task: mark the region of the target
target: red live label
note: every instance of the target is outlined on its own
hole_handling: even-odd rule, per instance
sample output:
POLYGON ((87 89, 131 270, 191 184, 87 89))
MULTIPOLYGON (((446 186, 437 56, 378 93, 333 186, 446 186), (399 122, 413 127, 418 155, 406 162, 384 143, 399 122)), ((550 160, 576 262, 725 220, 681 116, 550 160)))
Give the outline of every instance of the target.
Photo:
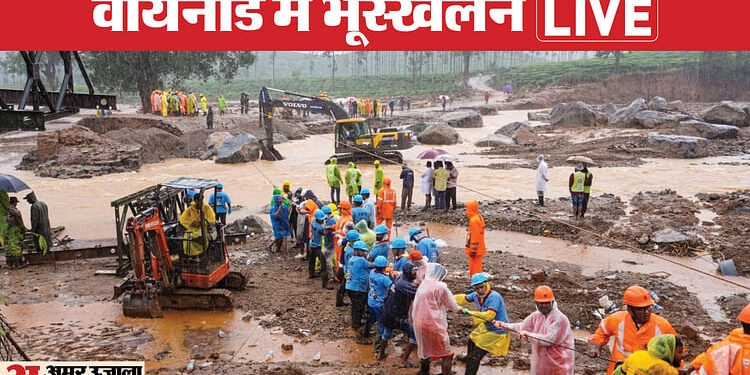
POLYGON ((537 39, 544 42, 583 42, 587 41, 598 42, 624 42, 631 41, 642 42, 655 41, 658 37, 658 0, 536 0, 536 31, 537 39))

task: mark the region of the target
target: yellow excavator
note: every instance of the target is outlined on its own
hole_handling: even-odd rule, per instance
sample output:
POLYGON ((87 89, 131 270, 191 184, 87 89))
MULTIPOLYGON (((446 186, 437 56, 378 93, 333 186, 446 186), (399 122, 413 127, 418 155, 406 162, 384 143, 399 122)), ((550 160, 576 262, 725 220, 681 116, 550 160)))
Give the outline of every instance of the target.
MULTIPOLYGON (((316 97, 273 88, 263 87, 259 95, 260 123, 266 130, 267 139, 261 142, 267 149, 270 144, 269 154, 273 149, 272 136, 273 132, 272 121, 275 108, 290 109, 330 115, 334 122, 334 150, 335 154, 328 158, 335 157, 339 164, 346 164, 351 161, 356 162, 364 162, 373 161, 378 159, 401 163, 403 159, 402 155, 398 150, 407 149, 413 146, 412 135, 410 131, 393 128, 383 128, 376 132, 370 127, 365 118, 350 118, 346 110, 336 103, 328 98, 316 97), (276 99, 272 97, 271 92, 281 93, 282 99, 276 99)), ((277 157, 263 160, 277 160, 282 157, 277 157)))

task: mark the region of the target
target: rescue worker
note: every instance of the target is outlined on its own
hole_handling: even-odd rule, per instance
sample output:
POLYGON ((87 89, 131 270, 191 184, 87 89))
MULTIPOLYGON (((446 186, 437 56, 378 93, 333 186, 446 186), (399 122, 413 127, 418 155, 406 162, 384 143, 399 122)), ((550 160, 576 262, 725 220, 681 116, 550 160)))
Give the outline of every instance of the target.
POLYGON ((344 178, 346 186, 346 191, 350 204, 355 195, 359 194, 359 187, 356 183, 361 180, 361 173, 355 166, 354 162, 349 162, 344 178))
POLYGON ((384 272, 388 264, 387 258, 381 255, 376 257, 373 262, 374 269, 371 269, 369 273, 368 304, 368 318, 364 330, 367 337, 373 324, 377 323, 377 334, 375 338, 375 345, 374 350, 379 360, 385 358, 385 350, 387 345, 387 341, 380 341, 384 331, 383 318, 383 307, 386 296, 389 289, 393 283, 392 279, 384 272))
MULTIPOLYGON (((311 233, 309 243, 308 266, 308 278, 314 278, 320 275, 326 275, 326 263, 324 258, 322 255, 322 247, 324 232, 324 222, 326 218, 326 214, 321 209, 317 209, 314 213, 313 219, 311 222, 311 233), (319 274, 316 271, 316 262, 319 262, 321 270, 319 274)), ((327 280, 327 276, 322 278, 327 280)))
POLYGON ((435 263, 428 263, 425 277, 417 289, 410 313, 410 319, 414 326, 420 365, 419 375, 430 375, 430 364, 432 359, 440 359, 442 375, 452 375, 452 361, 454 354, 450 346, 450 338, 448 332, 447 310, 458 312, 462 311, 451 291, 443 280, 448 272, 442 265, 435 263))
POLYGON ((287 239, 290 235, 289 217, 290 205, 290 201, 283 196, 281 189, 275 188, 273 190, 273 194, 269 208, 269 214, 272 226, 274 240, 268 248, 268 250, 272 253, 283 250, 286 254, 288 251, 287 239))
POLYGON ((363 206, 368 213, 369 218, 368 221, 368 227, 373 230, 377 224, 377 210, 375 201, 374 197, 371 198, 370 190, 367 188, 361 188, 360 194, 363 199, 363 206))
POLYGON ((188 208, 183 211, 179 218, 179 222, 186 230, 184 237, 189 240, 183 242, 183 253, 188 256, 190 260, 199 261, 198 257, 202 254, 209 244, 209 239, 214 235, 215 231, 216 216, 211 206, 203 201, 203 195, 199 193, 194 196, 188 208))
POLYGON ((370 217, 368 211, 364 208, 363 203, 364 205, 364 198, 358 194, 353 197, 352 219, 355 224, 363 220, 365 221, 367 226, 370 227, 370 217))
POLYGON ((705 352, 700 354, 689 364, 684 369, 688 372, 697 371, 702 375, 743 375, 748 373, 748 363, 750 363, 750 302, 742 309, 737 318, 740 322, 742 327, 734 329, 725 337, 720 341, 712 345, 705 352))
POLYGON ((337 273, 337 276, 340 281, 340 285, 337 291, 335 306, 340 307, 347 305, 344 301, 344 297, 347 293, 346 284, 346 279, 348 279, 348 271, 347 267, 349 259, 353 256, 354 251, 353 244, 360 240, 360 235, 356 230, 352 229, 347 231, 345 238, 346 244, 344 245, 344 249, 342 257, 339 261, 339 265, 337 273))
POLYGON ((369 251, 374 245, 377 237, 374 230, 368 228, 365 221, 361 220, 355 224, 355 228, 360 234, 362 241, 366 243, 369 251))
POLYGON ((368 295, 367 290, 369 283, 369 272, 372 265, 367 259, 368 246, 362 241, 356 241, 353 245, 353 256, 347 261, 347 268, 348 276, 346 280, 346 289, 351 302, 351 316, 352 328, 357 332, 357 343, 371 345, 372 341, 367 337, 368 332, 364 331, 365 326, 362 324, 366 321, 367 315, 367 301, 368 295))
POLYGON ((375 196, 377 197, 380 191, 383 187, 384 177, 384 172, 380 164, 380 160, 375 160, 374 163, 375 168, 374 172, 374 176, 373 191, 375 196))
POLYGON ((187 102, 187 114, 190 116, 194 116, 197 110, 197 99, 194 93, 195 92, 190 91, 189 94, 187 102))
POLYGON ((570 174, 569 181, 569 191, 571 196, 573 219, 579 219, 582 209, 585 188, 584 183, 585 183, 586 175, 583 171, 583 164, 579 163, 574 168, 574 172, 570 174))
POLYGON ((672 334, 664 334, 653 337, 647 344, 646 350, 638 350, 631 355, 620 365, 616 367, 613 373, 615 375, 631 375, 652 374, 651 369, 655 366, 663 365, 670 370, 666 373, 677 375, 678 371, 674 366, 679 366, 684 354, 684 346, 680 338, 672 334))
POLYGON ((583 220, 585 214, 587 210, 591 189, 593 181, 593 175, 588 168, 588 164, 583 163, 583 170, 582 170, 586 177, 584 183, 583 198, 581 206, 580 216, 583 220))
POLYGON ((391 246, 391 251, 393 256, 392 267, 394 271, 399 273, 403 272, 405 264, 409 262, 405 253, 407 245, 405 241, 401 238, 397 238, 392 241, 391 246))
POLYGON ((425 231, 418 227, 412 227, 409 232, 409 239, 415 243, 415 249, 421 253, 430 262, 439 263, 439 250, 437 244, 434 239, 428 236, 425 231))
POLYGON ((599 325, 595 332, 588 340, 596 346, 587 352, 589 357, 594 358, 599 357, 602 348, 609 343, 610 337, 614 336, 614 343, 606 375, 612 375, 616 362, 622 361, 636 351, 646 346, 650 339, 661 334, 672 334, 676 335, 676 331, 666 319, 650 312, 654 302, 649 292, 643 287, 634 284, 626 289, 623 295, 623 305, 627 306, 627 310, 619 311, 612 314, 601 320, 599 325))
POLYGON ((211 107, 209 107, 206 116, 207 129, 213 129, 214 116, 213 111, 211 107))
POLYGON ((376 237, 376 242, 370 250, 369 253, 369 259, 372 261, 379 256, 383 256, 387 259, 389 252, 390 245, 388 236, 389 230, 384 224, 379 224, 374 230, 376 237))
POLYGON ((340 170, 337 164, 337 160, 335 157, 331 157, 328 162, 328 164, 326 167, 326 178, 330 188, 330 194, 331 202, 338 204, 340 202, 341 180, 342 180, 340 170))
POLYGON ((168 116, 169 106, 170 101, 169 98, 169 92, 167 91, 162 93, 161 98, 162 101, 161 106, 161 113, 162 117, 166 117, 168 116))
POLYGON ((402 166, 402 170, 399 177, 402 181, 402 191, 401 204, 402 210, 409 210, 412 204, 412 200, 414 183, 414 173, 412 169, 408 167, 408 166, 405 162, 402 166))
POLYGON ((402 352, 401 359, 401 367, 409 367, 413 366, 408 362, 409 355, 417 348, 416 339, 413 326, 409 319, 409 313, 417 288, 414 282, 416 275, 416 269, 414 265, 410 263, 405 263, 401 273, 395 280, 389 289, 383 305, 383 332, 377 357, 380 361, 386 357, 386 351, 389 341, 393 336, 393 330, 397 329, 403 332, 408 338, 408 342, 402 352))
POLYGON ((397 207, 397 202, 396 189, 391 187, 391 179, 386 177, 383 181, 383 187, 378 194, 376 206, 376 212, 377 216, 376 220, 376 224, 384 223, 387 227, 389 231, 392 229, 394 214, 397 207))
MULTIPOLYGON (((231 205, 231 200, 228 194, 223 191, 223 184, 219 183, 216 187, 215 193, 210 195, 208 200, 208 204, 215 208, 214 209, 218 221, 225 225, 226 225, 226 216, 232 212, 231 205)), ((274 195, 276 190, 274 189, 274 195)), ((281 191, 278 192, 281 194, 281 191)))
POLYGON ((355 173, 354 174, 356 178, 357 191, 361 194, 363 189, 362 188, 362 181, 363 175, 355 163, 354 167, 355 171, 355 173))
POLYGON ((468 219, 467 236, 466 235, 465 253, 468 259, 469 277, 482 272, 483 266, 483 257, 486 253, 485 234, 485 222, 483 217, 479 212, 478 205, 478 201, 474 200, 466 203, 466 215, 468 219))
POLYGON ((500 293, 491 289, 488 278, 483 274, 479 273, 471 277, 471 287, 473 291, 468 294, 455 294, 455 300, 458 305, 466 305, 473 302, 478 311, 461 308, 460 313, 466 315, 470 315, 476 327, 470 334, 467 349, 465 375, 476 375, 480 366, 481 360, 489 353, 498 356, 506 356, 510 345, 510 333, 504 328, 497 327, 492 321, 497 321, 505 323, 509 322, 504 302, 500 293))
POLYGON ((536 287, 533 297, 536 305, 536 310, 530 314, 520 323, 507 323, 495 320, 493 324, 498 328, 516 332, 522 338, 527 340, 531 337, 530 375, 574 375, 574 368, 575 352, 568 348, 574 348, 574 338, 568 317, 558 309, 552 289, 546 285, 536 287))
POLYGON ((352 208, 350 203, 347 201, 342 201, 339 206, 340 215, 337 221, 335 229, 336 236, 335 237, 334 247, 337 267, 336 268, 337 272, 339 268, 338 265, 342 259, 344 244, 341 243, 345 241, 346 235, 346 225, 349 224, 353 225, 353 220, 351 212, 352 208))
POLYGON ((200 99, 201 110, 203 114, 204 115, 206 115, 207 114, 208 102, 207 98, 202 93, 199 95, 200 99))
MULTIPOLYGON (((297 233, 297 220, 298 214, 296 208, 291 207, 289 211, 289 215, 288 222, 289 220, 290 235, 292 240, 296 245, 297 233)), ((291 189, 291 182, 288 180, 283 180, 281 188, 282 194, 288 201, 294 203, 294 199, 293 193, 291 189)))
POLYGON ((547 189, 547 183, 549 180, 549 176, 547 164, 544 160, 544 156, 540 154, 537 158, 538 165, 536 177, 536 189, 538 198, 538 202, 540 206, 544 206, 544 194, 547 189))
POLYGON ((6 213, 7 221, 7 229, 4 240, 6 253, 6 263, 10 269, 21 268, 26 265, 23 259, 22 252, 22 243, 24 234, 27 230, 24 224, 21 212, 17 207, 19 200, 15 196, 9 198, 9 206, 6 213))
POLYGON ((227 104, 225 98, 222 96, 224 95, 219 95, 218 100, 217 98, 219 113, 220 116, 225 114, 226 108, 227 108, 227 104))
POLYGON ((335 232, 337 224, 337 220, 329 206, 325 205, 320 209, 326 216, 324 220, 323 245, 321 256, 321 269, 322 289, 332 290, 335 288, 330 283, 332 282, 335 275, 335 267, 334 263, 335 251, 335 232))
POLYGON ((30 231, 35 235, 35 246, 37 251, 44 253, 53 246, 51 225, 50 224, 48 207, 45 202, 41 201, 36 197, 35 192, 32 191, 23 198, 31 205, 30 211, 31 215, 30 221, 31 225, 30 231))

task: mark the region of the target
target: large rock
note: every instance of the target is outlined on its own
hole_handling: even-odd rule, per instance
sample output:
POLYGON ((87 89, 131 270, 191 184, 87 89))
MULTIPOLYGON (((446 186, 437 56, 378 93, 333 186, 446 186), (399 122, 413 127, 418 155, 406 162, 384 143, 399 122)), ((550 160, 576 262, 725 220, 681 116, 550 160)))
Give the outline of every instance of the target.
POLYGON ((675 127, 679 122, 687 119, 688 115, 666 113, 664 112, 652 110, 644 110, 635 114, 635 119, 642 128, 648 129, 652 129, 666 126, 675 127))
POLYGON ((624 108, 619 109, 613 114, 609 115, 609 124, 614 126, 631 127, 641 125, 636 117, 637 113, 647 109, 645 99, 639 98, 634 100, 631 104, 624 108))
POLYGON ((687 136, 673 135, 667 135, 652 133, 648 137, 648 143, 650 147, 662 151, 666 157, 679 158, 698 158, 708 156, 708 140, 704 138, 687 136))
POLYGON ((536 112, 528 112, 527 115, 528 121, 532 121, 549 122, 550 120, 550 116, 549 111, 538 111, 536 112))
POLYGON ((685 121, 681 121, 678 126, 677 131, 678 134, 683 135, 700 137, 708 139, 732 139, 737 137, 739 133, 739 128, 731 125, 717 124, 713 124, 695 120, 689 120, 685 121))
POLYGON ((529 123, 525 121, 523 122, 513 122, 508 124, 497 130, 494 134, 497 135, 501 135, 512 139, 514 143, 522 145, 527 145, 536 143, 537 135, 533 132, 529 123))
POLYGON ((483 120, 481 114, 475 111, 471 110, 462 110, 460 111, 450 112, 440 116, 439 120, 446 123, 450 126, 454 128, 478 128, 483 126, 483 120))
POLYGON ((733 125, 735 126, 742 127, 748 126, 748 114, 739 104, 732 102, 721 102, 723 103, 710 107, 700 113, 699 117, 709 123, 733 125))
POLYGON ((170 158, 179 157, 188 157, 186 143, 179 137, 163 130, 159 128, 132 129, 128 128, 122 128, 116 130, 110 131, 105 134, 106 138, 126 144, 142 146, 142 155, 143 163, 155 163, 163 161, 170 158))
POLYGON ((594 109, 589 105, 583 102, 580 101, 572 103, 562 103, 554 106, 550 114, 550 125, 575 125, 592 126, 596 125, 596 121, 597 115, 594 109))
POLYGON ((455 144, 459 142, 460 138, 455 129, 446 124, 440 124, 427 128, 418 135, 417 139, 420 143, 434 145, 444 145, 455 144))
POLYGON ((514 145, 516 142, 512 139, 506 136, 498 134, 491 134, 475 142, 474 145, 478 147, 496 147, 506 145, 514 145))
POLYGON ((257 160, 260 156, 260 145, 257 138, 247 133, 241 133, 224 141, 218 150, 215 160, 216 163, 225 164, 230 164, 243 163, 257 160))

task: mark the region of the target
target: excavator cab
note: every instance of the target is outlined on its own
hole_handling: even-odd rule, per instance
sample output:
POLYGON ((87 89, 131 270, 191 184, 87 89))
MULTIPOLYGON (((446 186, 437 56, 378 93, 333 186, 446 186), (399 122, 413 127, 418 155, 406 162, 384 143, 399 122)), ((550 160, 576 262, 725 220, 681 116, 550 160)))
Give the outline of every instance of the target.
POLYGON ((162 309, 206 309, 231 310, 233 304, 231 292, 226 289, 243 290, 248 279, 245 271, 237 272, 231 270, 226 244, 223 225, 218 221, 210 219, 205 202, 209 194, 215 194, 218 181, 192 178, 180 178, 170 182, 161 184, 114 202, 120 204, 129 199, 130 216, 125 212, 124 241, 131 269, 127 275, 115 288, 115 297, 122 295, 123 310, 124 316, 154 318, 163 316, 162 309), (180 216, 194 203, 206 208, 193 211, 195 225, 180 223, 180 216))

